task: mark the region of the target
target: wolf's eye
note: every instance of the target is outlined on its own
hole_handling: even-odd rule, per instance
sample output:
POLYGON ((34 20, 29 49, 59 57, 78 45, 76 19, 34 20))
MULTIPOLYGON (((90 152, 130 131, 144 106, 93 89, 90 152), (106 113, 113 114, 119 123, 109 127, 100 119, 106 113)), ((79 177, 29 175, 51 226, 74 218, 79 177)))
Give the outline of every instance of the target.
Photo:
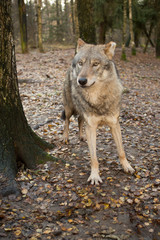
POLYGON ((80 60, 78 63, 79 66, 83 66, 83 62, 80 60))
POLYGON ((93 67, 97 67, 99 64, 99 62, 94 62, 93 65, 93 67))

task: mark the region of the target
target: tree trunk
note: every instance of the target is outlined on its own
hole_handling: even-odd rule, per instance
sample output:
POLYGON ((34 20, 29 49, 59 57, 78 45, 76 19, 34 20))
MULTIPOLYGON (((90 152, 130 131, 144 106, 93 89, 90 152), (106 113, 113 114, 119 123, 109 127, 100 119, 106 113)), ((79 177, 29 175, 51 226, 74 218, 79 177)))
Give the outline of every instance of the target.
POLYGON ((125 61, 126 59, 125 43, 126 39, 126 32, 127 18, 127 0, 123 0, 123 28, 122 43, 122 52, 121 59, 125 61))
POLYGON ((39 50, 40 52, 44 52, 43 48, 42 39, 42 19, 41 10, 42 4, 42 0, 38 0, 37 7, 37 16, 38 20, 37 18, 38 22, 38 40, 39 50))
POLYGON ((26 167, 30 168, 34 168, 37 162, 48 160, 53 158, 42 150, 52 145, 46 143, 35 134, 29 126, 25 117, 19 93, 17 77, 16 66, 15 53, 15 49, 13 41, 13 37, 11 17, 11 0, 1 0, 0 3, 0 71, 0 183, 2 179, 6 178, 5 185, 0 184, 0 187, 1 194, 8 194, 17 192, 17 188, 16 183, 14 179, 18 170, 17 163, 18 162, 24 163, 26 167))
POLYGON ((22 53, 27 53, 28 51, 28 47, 27 32, 27 24, 26 11, 26 7, 24 1, 25 0, 18 0, 19 16, 20 29, 21 45, 22 53))
POLYGON ((99 38, 98 43, 101 44, 105 44, 105 39, 106 27, 106 23, 105 22, 101 22, 99 25, 99 38))
POLYGON ((156 0, 156 4, 157 14, 157 19, 156 34, 156 57, 159 58, 160 58, 160 0, 156 0))
POLYGON ((79 29, 80 38, 82 38, 85 42, 95 44, 96 42, 96 35, 94 19, 94 11, 93 13, 94 1, 92 0, 88 0, 84 1, 80 0, 77 0, 77 11, 78 15, 79 29))
POLYGON ((134 38, 133 25, 132 10, 132 0, 129 0, 129 23, 130 29, 131 43, 131 49, 132 55, 136 55, 136 51, 135 47, 134 38))
POLYGON ((74 5, 73 0, 71 0, 70 5, 71 3, 71 13, 72 25, 72 29, 74 37, 75 37, 75 22, 74 9, 74 5))
POLYGON ((60 42, 62 40, 60 34, 61 36, 60 31, 60 5, 59 7, 60 3, 59 5, 59 0, 56 0, 56 17, 57 25, 56 36, 57 42, 60 42))
POLYGON ((75 0, 75 10, 74 8, 75 12, 75 36, 76 40, 75 38, 76 41, 76 43, 79 37, 79 27, 78 18, 77 5, 77 0, 75 0))
POLYGON ((154 44, 152 43, 151 36, 154 25, 154 23, 151 23, 149 31, 149 32, 148 34, 147 30, 145 26, 144 31, 147 37, 147 39, 144 50, 143 49, 143 53, 146 53, 149 42, 151 43, 152 47, 154 47, 154 44))

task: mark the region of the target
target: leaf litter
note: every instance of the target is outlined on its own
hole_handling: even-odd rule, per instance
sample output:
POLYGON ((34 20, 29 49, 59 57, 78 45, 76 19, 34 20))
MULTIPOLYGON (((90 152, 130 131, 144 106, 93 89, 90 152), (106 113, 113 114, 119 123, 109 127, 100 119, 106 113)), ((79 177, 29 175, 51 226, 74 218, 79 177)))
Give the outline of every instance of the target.
POLYGON ((119 163, 115 146, 108 128, 102 126, 97 133, 97 153, 100 165, 100 172, 103 182, 100 186, 93 186, 87 183, 90 169, 90 158, 87 143, 79 141, 78 134, 77 119, 72 117, 70 127, 70 140, 67 145, 62 142, 63 124, 60 116, 63 109, 62 100, 62 92, 63 82, 68 68, 74 55, 74 49, 56 50, 42 54, 37 52, 31 52, 25 55, 17 54, 17 69, 21 99, 28 122, 39 136, 56 145, 54 149, 47 151, 52 155, 61 159, 57 162, 49 162, 39 165, 36 170, 21 169, 16 178, 21 190, 21 196, 11 196, 0 199, 0 239, 28 239, 32 240, 45 239, 122 239, 135 240, 139 239, 156 240, 160 239, 160 208, 159 197, 160 187, 159 164, 159 155, 160 103, 159 99, 160 79, 160 62, 151 51, 145 55, 139 50, 136 57, 128 55, 128 62, 120 61, 121 50, 117 49, 115 61, 125 88, 122 101, 122 108, 120 117, 124 147, 128 158, 136 170, 133 176, 124 173, 119 163))

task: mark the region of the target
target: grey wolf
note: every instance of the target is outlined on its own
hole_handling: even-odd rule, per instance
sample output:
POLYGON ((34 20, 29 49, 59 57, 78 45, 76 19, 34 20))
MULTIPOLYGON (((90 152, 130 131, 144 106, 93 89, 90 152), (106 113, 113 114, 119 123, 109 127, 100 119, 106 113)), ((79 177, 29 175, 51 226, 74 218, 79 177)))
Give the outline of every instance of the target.
POLYGON ((65 121, 63 137, 64 141, 68 141, 69 122, 70 116, 77 114, 78 116, 79 130, 80 138, 83 139, 82 127, 85 121, 85 127, 87 140, 91 158, 91 173, 88 179, 93 184, 98 184, 102 181, 99 172, 99 165, 96 153, 96 130, 99 125, 108 125, 110 128, 118 151, 120 162, 125 172, 133 173, 135 171, 127 160, 125 154, 122 142, 121 131, 119 121, 120 105, 123 88, 117 72, 115 64, 112 60, 117 43, 111 42, 105 45, 93 45, 85 43, 82 39, 79 39, 77 45, 77 52, 68 71, 66 79, 64 82, 63 95, 64 112, 62 114, 65 121))

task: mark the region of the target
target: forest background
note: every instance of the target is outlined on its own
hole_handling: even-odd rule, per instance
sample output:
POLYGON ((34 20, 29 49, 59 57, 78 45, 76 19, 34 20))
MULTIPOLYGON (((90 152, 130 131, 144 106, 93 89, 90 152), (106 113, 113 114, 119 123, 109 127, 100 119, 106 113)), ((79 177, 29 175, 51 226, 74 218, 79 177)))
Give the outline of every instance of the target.
MULTIPOLYGON (((136 55, 135 47, 142 47, 145 53, 149 45, 150 46, 156 48, 156 56, 160 57, 160 1, 158 0, 150 1, 152 0, 113 0, 89 0, 85 1, 75 0, 42 0, 13 0, 12 15, 14 26, 14 34, 17 46, 21 44, 22 52, 28 52, 28 48, 39 48, 41 52, 44 50, 42 46, 50 46, 50 50, 55 44, 62 45, 68 45, 75 46, 76 40, 80 37, 85 41, 89 43, 96 43, 103 44, 112 40, 116 42, 118 46, 122 46, 124 54, 124 47, 132 47, 132 53, 136 55)), ((121 56, 125 59, 127 56, 121 56)))

